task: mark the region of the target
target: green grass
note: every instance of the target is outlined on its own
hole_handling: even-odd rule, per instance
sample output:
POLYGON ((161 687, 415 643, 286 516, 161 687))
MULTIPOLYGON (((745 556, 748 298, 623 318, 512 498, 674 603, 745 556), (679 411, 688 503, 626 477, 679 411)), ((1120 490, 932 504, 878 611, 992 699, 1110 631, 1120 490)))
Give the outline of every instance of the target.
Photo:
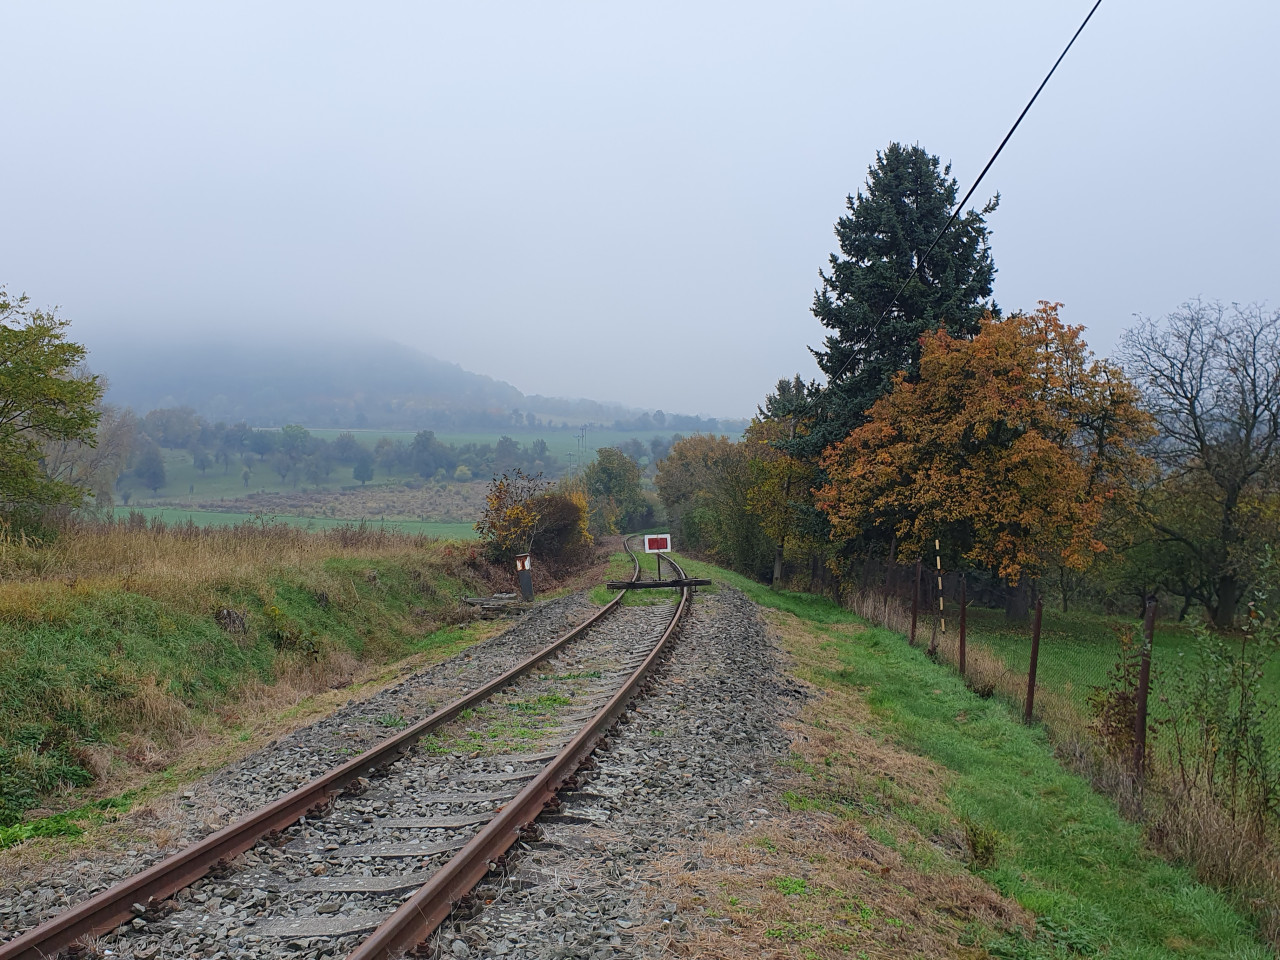
POLYGON ((124 736, 149 738, 158 743, 178 743, 193 724, 220 726, 219 708, 235 706, 239 690, 251 681, 273 682, 285 666, 319 660, 344 651, 371 665, 427 650, 446 655, 474 641, 473 627, 450 626, 424 634, 420 613, 455 603, 464 585, 431 565, 413 566, 398 560, 363 557, 356 559, 331 558, 314 570, 290 570, 275 574, 251 592, 229 579, 218 602, 245 612, 248 633, 232 635, 221 628, 210 613, 193 613, 170 602, 117 586, 80 588, 70 592, 52 591, 3 612, 0 621, 0 828, 20 824, 25 809, 59 801, 49 796, 65 789, 91 787, 95 781, 82 757, 85 748, 100 747, 120 758, 124 736))
MULTIPOLYGON (((874 712, 876 727, 911 751, 931 759, 946 769, 946 801, 953 816, 988 841, 987 868, 974 871, 1038 916, 1042 933, 1033 944, 1006 937, 988 943, 994 956, 1036 958, 1099 956, 1135 958, 1263 958, 1275 955, 1259 941, 1255 928, 1218 893, 1196 882, 1185 868, 1168 863, 1148 850, 1139 827, 1122 819, 1115 806, 1057 763, 1043 729, 1022 725, 1002 701, 980 699, 949 669, 908 646, 901 635, 873 626, 852 634, 837 625, 860 622, 857 617, 829 600, 807 594, 778 592, 708 565, 682 561, 690 575, 709 575, 743 590, 762 605, 794 614, 823 638, 829 665, 814 679, 822 686, 848 686, 859 690, 874 712)), ((921 832, 929 836, 932 824, 920 823, 921 832)), ((900 806, 911 817, 912 805, 905 803, 900 806)))
MULTIPOLYGON (((229 513, 210 511, 187 510, 173 507, 115 507, 116 517, 125 517, 133 509, 149 518, 157 518, 168 524, 193 522, 198 526, 229 526, 246 522, 276 522, 309 530, 321 530, 358 526, 362 521, 346 520, 322 517, 303 517, 288 515, 274 515, 266 516, 244 513, 229 513)), ((472 524, 428 521, 364 521, 366 526, 445 539, 462 540, 475 539, 477 535, 472 524)))

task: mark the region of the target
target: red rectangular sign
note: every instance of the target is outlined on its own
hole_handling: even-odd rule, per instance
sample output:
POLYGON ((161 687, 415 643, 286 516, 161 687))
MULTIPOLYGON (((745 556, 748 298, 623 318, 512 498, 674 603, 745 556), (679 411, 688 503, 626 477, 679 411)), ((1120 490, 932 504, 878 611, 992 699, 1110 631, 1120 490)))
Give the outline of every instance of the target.
POLYGON ((671 550, 671 539, 669 534, 660 534, 656 535, 645 535, 644 540, 644 548, 646 553, 654 553, 667 551, 671 550))

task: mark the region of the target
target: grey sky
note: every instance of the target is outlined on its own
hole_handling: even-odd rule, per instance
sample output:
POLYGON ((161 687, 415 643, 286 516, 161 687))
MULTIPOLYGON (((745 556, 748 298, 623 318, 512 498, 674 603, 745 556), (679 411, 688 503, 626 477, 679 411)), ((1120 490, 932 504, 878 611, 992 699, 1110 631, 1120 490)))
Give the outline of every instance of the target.
MULTIPOLYGON (((1089 2, 940 2, 909 3, 539 4, 7 3, 1 13, 0 102, 5 121, 0 281, 44 304, 58 303, 89 347, 112 338, 226 336, 251 344, 264 333, 392 337, 524 389, 722 416, 746 414, 780 376, 817 373, 805 349, 822 335, 808 308, 846 194, 858 190, 875 150, 893 139, 918 143, 949 160, 965 190, 1088 8, 1089 2)), ((998 299, 1006 309, 1055 298, 1100 352, 1109 351, 1134 312, 1161 314, 1191 296, 1276 301, 1280 184, 1275 161, 1279 4, 1106 1, 981 189, 1003 197, 992 222, 998 299)))

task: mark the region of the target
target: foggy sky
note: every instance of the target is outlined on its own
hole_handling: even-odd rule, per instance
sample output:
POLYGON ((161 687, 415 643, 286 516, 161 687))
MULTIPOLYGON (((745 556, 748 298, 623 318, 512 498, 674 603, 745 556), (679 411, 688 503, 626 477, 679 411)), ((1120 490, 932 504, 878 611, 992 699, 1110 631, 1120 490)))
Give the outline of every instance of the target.
MULTIPOLYGON (((87 344, 216 334, 252 347, 266 330, 298 337, 388 336, 535 394, 578 396, 715 416, 746 416, 780 376, 818 374, 807 350, 824 332, 808 311, 846 195, 860 188, 875 152, 890 141, 917 142, 943 158, 966 189, 1088 9, 1090 2, 919 2, 911 3, 538 4, 6 3, 0 13, 0 97, 6 144, 0 152, 0 281, 71 318, 73 337, 87 344)), ((1190 297, 1276 301, 1280 179, 1275 175, 1278 6, 1270 3, 1105 2, 983 185, 979 198, 1002 194, 992 219, 997 299, 1006 310, 1056 299, 1102 354, 1136 313, 1161 315, 1190 297)))

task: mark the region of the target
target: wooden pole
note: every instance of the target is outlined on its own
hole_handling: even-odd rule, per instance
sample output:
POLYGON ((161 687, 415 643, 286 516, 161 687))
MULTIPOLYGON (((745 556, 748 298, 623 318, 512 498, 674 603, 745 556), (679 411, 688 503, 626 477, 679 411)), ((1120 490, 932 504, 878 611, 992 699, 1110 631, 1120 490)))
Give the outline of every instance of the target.
POLYGON ((960 582, 960 614, 959 637, 959 671, 964 677, 966 670, 966 579, 962 574, 960 582))
POLYGON ((1157 603, 1154 596, 1148 596, 1146 603, 1144 622, 1144 640, 1141 656, 1134 731, 1134 772, 1140 780, 1144 777, 1145 767, 1148 703, 1152 651, 1155 619, 1157 610, 1157 603))
POLYGON ((1041 630, 1043 603, 1042 598, 1037 597, 1034 620, 1032 640, 1031 657, 1029 667, 1024 719, 1025 723, 1030 723, 1032 719, 1041 630))
POLYGON ((911 621, 909 641, 913 646, 916 640, 917 618, 921 584, 921 560, 918 559, 916 565, 914 586, 911 611, 911 621))

